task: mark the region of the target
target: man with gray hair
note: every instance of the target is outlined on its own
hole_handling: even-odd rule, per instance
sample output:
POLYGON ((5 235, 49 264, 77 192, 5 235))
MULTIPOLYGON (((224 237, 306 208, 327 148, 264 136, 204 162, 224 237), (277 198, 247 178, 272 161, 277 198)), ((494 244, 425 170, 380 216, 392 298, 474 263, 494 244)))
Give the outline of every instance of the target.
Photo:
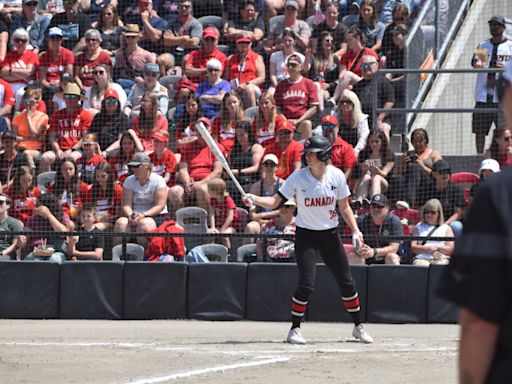
POLYGON ((88 16, 82 13, 79 9, 79 0, 63 0, 65 12, 55 14, 52 18, 50 23, 49 28, 56 27, 60 28, 63 32, 63 47, 72 50, 75 55, 85 48, 85 40, 84 35, 91 27, 91 22, 88 16))

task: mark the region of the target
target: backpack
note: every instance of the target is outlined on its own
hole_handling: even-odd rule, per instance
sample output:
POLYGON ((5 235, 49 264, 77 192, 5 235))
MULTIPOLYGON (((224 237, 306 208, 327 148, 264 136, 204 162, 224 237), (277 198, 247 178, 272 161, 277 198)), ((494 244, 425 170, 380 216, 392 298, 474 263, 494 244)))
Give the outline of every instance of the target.
MULTIPOLYGON (((147 248, 145 254, 145 259, 148 261, 159 261, 161 255, 166 254, 173 255, 175 260, 182 260, 185 252, 185 242, 183 237, 150 237, 150 244, 147 248)), ((148 231, 148 233, 154 232, 161 233, 184 233, 183 229, 177 226, 175 220, 168 220, 155 229, 148 231)))

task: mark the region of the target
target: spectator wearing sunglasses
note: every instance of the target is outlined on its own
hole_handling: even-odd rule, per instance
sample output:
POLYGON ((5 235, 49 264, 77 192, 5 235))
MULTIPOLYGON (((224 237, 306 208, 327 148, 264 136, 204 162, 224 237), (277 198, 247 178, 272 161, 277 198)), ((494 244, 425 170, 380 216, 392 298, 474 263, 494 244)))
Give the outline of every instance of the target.
POLYGON ((389 212, 388 198, 382 194, 376 194, 371 198, 370 205, 370 211, 359 216, 356 220, 360 230, 363 234, 365 239, 365 244, 357 251, 346 245, 349 262, 353 265, 358 264, 392 264, 396 265, 400 264, 400 256, 397 254, 400 242, 399 240, 384 240, 379 237, 384 236, 396 236, 398 237, 403 235, 401 221, 397 216, 389 212))
POLYGON ((12 33, 11 38, 11 44, 15 49, 8 52, 0 70, 0 77, 11 84, 16 100, 20 100, 16 104, 16 109, 19 110, 19 103, 21 100, 26 86, 29 80, 33 78, 37 67, 39 64, 39 59, 38 55, 27 48, 29 36, 26 30, 19 28, 12 33))
POLYGON ((62 95, 58 94, 58 96, 63 98, 66 104, 66 108, 53 113, 50 118, 50 126, 48 140, 48 145, 50 149, 42 155, 41 164, 41 171, 49 171, 52 165, 57 159, 61 160, 65 157, 71 157, 75 160, 82 156, 79 150, 81 146, 81 140, 88 130, 91 124, 93 118, 91 113, 81 108, 80 101, 85 100, 85 96, 82 96, 78 85, 74 83, 68 83, 63 90, 62 95))
POLYGON ((63 46, 68 49, 72 50, 75 55, 76 55, 84 49, 86 45, 84 36, 86 32, 91 29, 91 23, 90 18, 79 10, 79 0, 63 0, 64 12, 57 13, 52 17, 49 28, 58 27, 64 32, 63 42, 63 46))
POLYGON ((102 39, 101 34, 96 29, 90 29, 85 34, 86 49, 77 56, 74 69, 75 81, 84 91, 93 86, 95 78, 94 70, 101 65, 108 66, 111 72, 112 64, 110 53, 101 47, 102 39))
POLYGON ((322 135, 330 141, 332 147, 331 156, 331 164, 343 171, 347 180, 349 180, 353 168, 356 164, 356 156, 353 147, 339 136, 339 127, 337 118, 332 115, 326 115, 321 119, 322 135))
POLYGON ((22 10, 21 15, 15 18, 11 24, 10 28, 11 34, 18 28, 24 29, 28 31, 29 40, 27 48, 37 54, 44 49, 44 45, 47 28, 50 22, 50 18, 38 14, 37 12, 38 0, 22 0, 22 10))
POLYGON ((411 250, 415 255, 413 261, 413 265, 423 266, 427 267, 432 264, 438 264, 445 265, 449 263, 450 257, 454 249, 454 241, 432 240, 428 240, 429 237, 444 237, 453 238, 453 232, 450 226, 444 223, 444 216, 441 202, 436 199, 431 199, 425 203, 422 209, 422 221, 416 225, 413 231, 413 236, 425 237, 425 240, 411 240, 411 250))
POLYGON ((144 66, 143 78, 143 82, 134 85, 129 94, 124 109, 123 107, 123 112, 132 119, 140 114, 141 108, 141 103, 142 99, 147 92, 151 92, 157 94, 158 104, 158 114, 166 117, 168 109, 169 101, 167 88, 161 85, 158 80, 160 72, 160 69, 158 65, 153 63, 149 63, 144 66))
POLYGON ((3 194, 0 194, 0 231, 4 234, 0 238, 0 260, 17 260, 16 251, 24 245, 26 241, 25 236, 15 235, 17 236, 9 235, 10 232, 21 232, 23 229, 23 224, 18 220, 9 216, 9 210, 11 206, 11 199, 7 196, 3 194))
POLYGON ((60 80, 63 73, 73 74, 73 67, 75 62, 75 58, 72 52, 68 49, 62 47, 63 32, 60 28, 54 27, 49 30, 47 39, 48 49, 40 56, 39 79, 43 88, 43 98, 48 106, 51 105, 50 101, 55 93, 59 91, 60 80))
POLYGON ((87 99, 83 104, 83 108, 89 110, 94 115, 101 111, 102 107, 102 101, 109 90, 115 91, 118 97, 118 101, 122 109, 125 104, 128 97, 121 86, 113 81, 111 77, 111 67, 104 64, 100 64, 94 68, 92 72, 94 77, 92 87, 87 90, 85 95, 87 99))

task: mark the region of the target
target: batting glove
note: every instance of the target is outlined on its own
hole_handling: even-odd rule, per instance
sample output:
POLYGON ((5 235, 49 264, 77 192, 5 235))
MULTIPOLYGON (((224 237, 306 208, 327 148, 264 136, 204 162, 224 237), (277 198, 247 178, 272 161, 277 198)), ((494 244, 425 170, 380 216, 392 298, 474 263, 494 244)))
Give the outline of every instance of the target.
POLYGON ((358 231, 359 232, 354 232, 352 235, 352 243, 355 251, 359 251, 362 247, 364 244, 364 240, 363 235, 362 233, 358 231))
POLYGON ((249 194, 245 194, 242 198, 242 202, 249 208, 254 206, 255 204, 256 196, 253 194, 247 193, 249 194))

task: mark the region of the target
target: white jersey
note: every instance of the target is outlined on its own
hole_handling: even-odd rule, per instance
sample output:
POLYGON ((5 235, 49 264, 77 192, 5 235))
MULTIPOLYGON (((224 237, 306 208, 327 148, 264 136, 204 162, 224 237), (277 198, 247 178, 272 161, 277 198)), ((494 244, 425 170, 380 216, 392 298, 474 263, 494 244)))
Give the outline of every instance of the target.
MULTIPOLYGON (((494 88, 489 90, 487 87, 487 73, 478 73, 475 89, 475 101, 486 103, 488 94, 492 94, 494 104, 499 102, 497 93, 494 88)), ((508 62, 512 60, 512 41, 506 40, 502 43, 500 43, 497 49, 497 58, 496 63, 506 66, 508 62)), ((477 47, 487 50, 488 54, 486 63, 484 63, 484 68, 488 68, 492 57, 493 45, 490 40, 485 40, 477 47)), ((497 80, 501 75, 497 73, 491 75, 497 80)))
POLYGON ((280 188, 279 192, 286 200, 295 197, 297 205, 297 209, 296 226, 311 230, 326 230, 338 227, 339 222, 336 210, 336 205, 338 201, 347 197, 351 194, 343 172, 340 169, 328 164, 324 178, 321 182, 313 176, 309 168, 303 168, 291 174, 280 188))

